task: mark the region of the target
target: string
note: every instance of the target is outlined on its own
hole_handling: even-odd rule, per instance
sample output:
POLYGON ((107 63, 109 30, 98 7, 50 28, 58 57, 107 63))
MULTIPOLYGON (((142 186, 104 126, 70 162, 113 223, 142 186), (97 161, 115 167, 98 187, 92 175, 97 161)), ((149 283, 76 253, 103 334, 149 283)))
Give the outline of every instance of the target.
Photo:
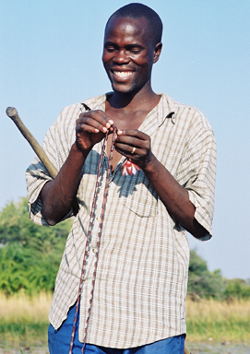
MULTIPOLYGON (((83 283, 84 277, 86 270, 87 259, 89 251, 89 247, 94 217, 94 213, 96 206, 98 190, 100 182, 101 172, 101 167, 104 156, 106 146, 108 138, 108 131, 107 131, 104 139, 98 164, 96 184, 94 194, 91 210, 86 243, 81 273, 76 305, 70 345, 69 354, 72 354, 76 330, 76 325, 78 316, 81 297, 83 283)), ((100 219, 96 252, 96 256, 93 274, 92 287, 90 295, 89 305, 84 333, 83 345, 82 350, 82 354, 84 354, 85 347, 86 343, 91 312, 93 301, 97 270, 101 240, 102 231, 106 204, 108 193, 109 180, 111 168, 111 163, 113 156, 114 145, 117 134, 117 127, 113 125, 113 133, 112 140, 108 162, 108 166, 106 174, 106 178, 103 197, 101 214, 100 219)), ((85 108, 89 108, 84 104, 85 108)))

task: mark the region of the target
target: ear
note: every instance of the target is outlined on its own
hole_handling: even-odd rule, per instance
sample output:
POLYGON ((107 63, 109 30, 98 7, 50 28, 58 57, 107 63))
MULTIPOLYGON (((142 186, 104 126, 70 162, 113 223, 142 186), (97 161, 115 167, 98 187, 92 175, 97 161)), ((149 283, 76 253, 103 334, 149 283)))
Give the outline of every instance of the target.
POLYGON ((156 63, 159 59, 161 53, 162 47, 162 43, 160 42, 156 44, 154 51, 154 61, 152 62, 156 63))

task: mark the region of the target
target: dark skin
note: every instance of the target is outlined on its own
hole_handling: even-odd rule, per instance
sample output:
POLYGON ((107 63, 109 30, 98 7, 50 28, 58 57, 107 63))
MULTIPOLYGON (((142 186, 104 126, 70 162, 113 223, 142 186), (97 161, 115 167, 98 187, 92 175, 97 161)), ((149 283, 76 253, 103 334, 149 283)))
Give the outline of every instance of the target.
POLYGON ((188 193, 173 177, 165 167, 160 163, 152 152, 150 136, 138 130, 141 124, 149 112, 158 104, 160 97, 152 90, 151 83, 152 65, 158 61, 162 47, 161 43, 155 44, 150 37, 149 25, 147 19, 143 18, 139 19, 123 18, 113 16, 105 30, 103 56, 103 65, 110 79, 114 92, 106 102, 105 112, 99 110, 82 113, 76 123, 76 140, 71 149, 68 157, 55 179, 44 186, 40 194, 42 202, 42 213, 46 221, 51 225, 58 223, 70 209, 77 192, 82 168, 87 157, 93 146, 103 140, 105 133, 109 131, 108 152, 112 138, 112 127, 114 123, 118 127, 118 131, 112 163, 113 170, 123 155, 141 168, 157 192, 171 216, 177 221, 197 239, 208 233, 194 218, 195 208, 189 200, 188 193), (136 151, 131 154, 134 146, 136 151))

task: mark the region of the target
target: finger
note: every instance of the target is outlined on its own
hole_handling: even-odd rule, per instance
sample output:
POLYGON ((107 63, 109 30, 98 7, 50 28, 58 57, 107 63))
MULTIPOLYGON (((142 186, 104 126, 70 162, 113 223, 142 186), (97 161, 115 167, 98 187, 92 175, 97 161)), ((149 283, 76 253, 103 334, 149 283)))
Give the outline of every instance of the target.
POLYGON ((79 130, 81 130, 89 132, 97 132, 102 131, 100 132, 106 133, 108 129, 110 129, 113 123, 112 119, 111 121, 106 115, 105 117, 97 112, 91 111, 86 113, 81 114, 78 120, 77 121, 77 126, 79 130))
POLYGON ((117 134, 119 137, 122 136, 128 136, 137 138, 141 140, 148 140, 148 135, 138 130, 134 129, 127 129, 123 130, 118 130, 117 134))
POLYGON ((89 124, 91 124, 92 120, 97 122, 99 125, 104 127, 108 129, 114 124, 113 120, 108 117, 105 112, 104 112, 100 110, 94 110, 92 111, 88 111, 80 114, 79 119, 82 120, 88 119, 89 124))
POLYGON ((128 158, 132 161, 136 163, 140 163, 140 160, 143 159, 150 154, 151 150, 151 140, 148 135, 136 130, 126 130, 118 132, 117 138, 115 142, 115 149, 121 154, 128 158), (127 133, 127 135, 124 134, 127 133))
POLYGON ((125 144, 120 142, 117 142, 116 141, 115 146, 116 151, 132 160, 134 160, 142 157, 147 153, 149 149, 147 147, 134 144, 125 144))
POLYGON ((97 133, 101 132, 101 133, 105 134, 106 131, 103 126, 101 129, 103 130, 101 130, 95 127, 95 124, 90 125, 92 124, 82 123, 77 123, 76 128, 76 132, 80 134, 85 132, 86 133, 97 133))
POLYGON ((148 149, 150 145, 150 141, 148 137, 147 139, 144 140, 138 138, 138 137, 123 135, 119 135, 121 136, 118 136, 115 142, 116 146, 127 151, 133 151, 131 150, 135 147, 137 149, 148 149))

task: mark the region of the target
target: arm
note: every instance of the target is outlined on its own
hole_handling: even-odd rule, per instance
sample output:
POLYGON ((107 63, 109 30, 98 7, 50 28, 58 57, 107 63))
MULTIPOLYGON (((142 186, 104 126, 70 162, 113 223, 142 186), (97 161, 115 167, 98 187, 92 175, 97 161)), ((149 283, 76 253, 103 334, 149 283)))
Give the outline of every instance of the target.
POLYGON ((149 136, 137 130, 125 130, 121 132, 118 132, 118 137, 116 141, 116 150, 128 158, 142 169, 149 180, 159 195, 163 203, 171 216, 196 238, 200 238, 207 234, 207 230, 200 225, 195 218, 195 208, 189 199, 188 191, 179 184, 170 173, 157 159, 153 154, 151 150, 151 144, 149 136), (136 148, 134 154, 132 154, 132 147, 136 148))
POLYGON ((180 185, 163 165, 158 161, 156 157, 152 154, 151 158, 147 165, 143 169, 145 174, 159 195, 162 201, 166 207, 170 215, 184 227, 190 233, 197 238, 201 238, 207 234, 207 232, 196 220, 194 216, 195 214, 195 208, 189 199, 188 191, 180 185))
POLYGON ((114 123, 101 111, 90 111, 81 114, 76 122, 76 141, 72 146, 69 155, 55 179, 45 184, 40 194, 42 205, 42 214, 44 218, 49 225, 54 225, 63 219, 63 218, 68 212, 71 209, 73 201, 76 195, 78 187, 80 181, 81 171, 87 157, 94 145, 102 140, 107 130, 114 123))

